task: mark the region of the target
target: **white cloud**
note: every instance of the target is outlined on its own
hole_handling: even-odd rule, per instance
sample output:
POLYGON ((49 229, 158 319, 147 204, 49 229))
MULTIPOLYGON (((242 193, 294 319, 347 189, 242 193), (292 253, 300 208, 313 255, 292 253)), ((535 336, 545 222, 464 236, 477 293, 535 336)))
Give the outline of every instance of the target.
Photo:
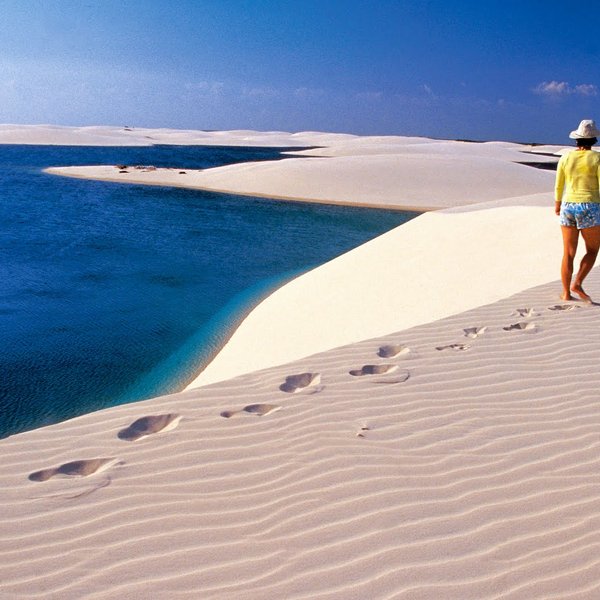
POLYGON ((598 93, 598 87, 592 84, 579 84, 572 87, 568 82, 562 81, 561 82, 553 80, 548 82, 544 81, 537 85, 533 90, 534 93, 553 97, 572 95, 589 96, 596 96, 598 93))
POLYGON ((581 84, 574 87, 574 92, 580 95, 591 96, 596 96, 598 93, 598 89, 596 85, 590 84, 581 84))
POLYGON ((532 90, 536 93, 546 95, 560 95, 568 93, 569 85, 567 82, 549 81, 551 82, 543 82, 539 84, 532 90))

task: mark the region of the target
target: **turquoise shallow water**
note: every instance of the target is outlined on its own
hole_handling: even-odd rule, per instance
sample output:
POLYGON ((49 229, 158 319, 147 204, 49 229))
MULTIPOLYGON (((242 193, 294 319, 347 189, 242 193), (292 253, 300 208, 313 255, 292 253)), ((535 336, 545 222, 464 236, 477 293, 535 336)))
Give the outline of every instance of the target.
POLYGON ((180 189, 126 185, 62 178, 42 173, 46 166, 115 163, 201 168, 243 161, 281 158, 280 149, 184 147, 112 148, 30 146, 0 146, 0 341, 0 437, 13 434, 109 406, 179 390, 204 366, 239 320, 262 297, 289 278, 326 261, 410 219, 415 213, 283 202, 180 189))

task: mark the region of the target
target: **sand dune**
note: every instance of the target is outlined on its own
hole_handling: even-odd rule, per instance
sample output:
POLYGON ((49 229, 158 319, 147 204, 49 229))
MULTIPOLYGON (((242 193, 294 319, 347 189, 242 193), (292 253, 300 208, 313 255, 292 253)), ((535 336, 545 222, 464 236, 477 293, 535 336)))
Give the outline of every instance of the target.
POLYGON ((551 209, 551 195, 544 194, 521 199, 522 206, 509 205, 469 210, 427 213, 292 281, 276 291, 251 312, 218 355, 189 387, 203 385, 298 358, 323 350, 422 324, 498 300, 526 288, 555 280, 561 252, 559 228, 551 209), (269 330, 269 345, 262 344, 259 332, 269 330), (497 252, 501 253, 501 259, 491 259, 497 252))
POLYGON ((510 143, 477 143, 431 140, 420 138, 342 136, 308 133, 296 136, 321 147, 310 153, 329 153, 327 158, 297 158, 280 161, 238 164, 201 171, 187 170, 182 176, 178 169, 130 169, 124 174, 113 166, 52 168, 48 172, 67 176, 156 185, 171 185, 291 199, 416 209, 446 208, 419 217, 401 227, 287 284, 256 308, 242 324, 222 351, 190 386, 203 385, 292 360, 326 349, 437 319, 503 298, 520 290, 555 279, 560 247, 552 205, 553 172, 517 164, 534 148, 510 143), (491 255, 479 248, 501 246, 502 261, 487 259, 491 255), (261 343, 261 332, 270 331, 268 347, 261 343), (366 319, 356 316, 365 313, 378 313, 376 318, 366 319), (506 277, 505 264, 511 264, 511 278, 506 277))
POLYGON ((63 175, 151 185, 165 185, 292 200, 427 210, 451 207, 543 192, 551 188, 553 173, 529 167, 525 163, 556 162, 564 148, 557 146, 540 147, 507 142, 478 143, 397 136, 361 136, 312 132, 295 133, 238 131, 218 132, 138 129, 109 127, 63 128, 44 126, 6 126, 0 126, 0 143, 21 143, 25 140, 35 140, 39 143, 64 143, 113 144, 187 144, 248 146, 313 147, 308 150, 289 151, 294 160, 237 164, 205 170, 182 169, 117 169, 110 166, 54 168, 48 172, 63 175))
MULTIPOLYGON (((215 360, 185 392, 98 412, 0 441, 0 597, 59 599, 99 598, 308 599, 546 600, 552 598, 599 598, 600 488, 598 373, 600 306, 559 300, 560 233, 551 208, 552 173, 516 163, 535 150, 508 143, 471 144, 430 140, 302 133, 127 131, 103 127, 55 132, 28 128, 31 140, 45 132, 53 139, 147 139, 147 143, 224 143, 321 146, 304 154, 319 156, 181 174, 179 169, 117 173, 112 166, 69 172, 73 175, 153 184, 216 187, 288 197, 403 206, 447 207, 424 215, 290 282, 260 304, 246 319, 215 360)), ((600 299, 600 269, 590 273, 588 292, 600 299)), ((4 127, 0 136, 18 135, 4 127)), ((561 148, 537 148, 550 154, 561 148)))
POLYGON ((46 125, 22 125, 0 124, 0 144, 72 145, 105 146, 147 146, 160 144, 165 145, 213 145, 279 147, 304 147, 348 140, 358 137, 347 134, 333 134, 313 132, 300 133, 274 132, 262 132, 246 130, 220 131, 185 130, 161 128, 156 129, 127 126, 93 126, 77 127, 46 125))
POLYGON ((155 169, 150 170, 138 169, 120 170, 112 166, 60 167, 46 169, 50 173, 66 176, 151 185, 164 185, 282 199, 415 210, 419 211, 445 208, 545 192, 552 187, 553 173, 519 164, 525 157, 520 149, 502 150, 494 156, 454 153, 455 146, 462 147, 459 142, 445 142, 445 153, 422 151, 423 147, 430 144, 421 144, 399 153, 331 156, 327 158, 296 158, 280 161, 236 164, 204 170, 155 169))
MULTIPOLYGON (((4 594, 12 598, 184 598, 359 598, 496 599, 597 598, 600 591, 596 547, 600 538, 600 486, 598 448, 599 407, 597 397, 600 338, 592 333, 600 326, 600 308, 576 302, 562 304, 579 310, 556 310, 556 282, 442 320, 337 349, 196 390, 108 410, 3 440, 0 476, 2 536, 0 574, 4 594), (122 464, 79 478, 29 482, 31 470, 96 455, 100 448, 119 457, 122 464), (118 432, 138 417, 172 410, 183 417, 178 429, 131 444, 119 439, 118 432), (352 377, 348 372, 357 365, 396 365, 411 375, 399 385, 381 385, 369 377, 352 377), (281 381, 296 373, 322 373, 320 394, 288 394, 280 390, 281 381), (444 343, 463 343, 465 329, 486 327, 465 352, 437 352, 435 347, 444 343), (534 335, 505 329, 523 307, 532 312, 524 319, 540 326, 534 335), (380 358, 380 348, 405 345, 413 350, 408 357, 380 358), (242 411, 239 418, 222 418, 223 411, 242 411)), ((592 272, 590 292, 600 296, 599 270, 592 272)))

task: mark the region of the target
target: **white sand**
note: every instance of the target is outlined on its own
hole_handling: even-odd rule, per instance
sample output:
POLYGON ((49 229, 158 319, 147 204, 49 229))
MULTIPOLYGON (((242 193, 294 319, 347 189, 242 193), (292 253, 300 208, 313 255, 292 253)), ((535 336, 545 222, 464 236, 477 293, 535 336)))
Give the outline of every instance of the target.
POLYGON ((284 132, 262 132, 241 130, 233 131, 211 131, 138 128, 125 126, 120 127, 98 126, 73 127, 46 125, 22 125, 0 124, 0 144, 69 145, 110 146, 187 145, 265 146, 285 147, 318 145, 320 139, 342 141, 358 137, 346 134, 324 134, 311 132, 292 134, 284 132))
MULTIPOLYGON (((3 440, 0 474, 0 580, 6 598, 78 599, 82 598, 327 599, 402 598, 440 600, 599 598, 598 545, 600 541, 600 487, 598 375, 600 309, 576 303, 557 303, 555 282, 490 305, 412 329, 338 349, 211 386, 137 404, 118 407, 3 440), (119 439, 119 432, 141 417, 169 413, 183 416, 176 428, 133 443, 119 439), (27 480, 31 473, 73 461, 111 457, 117 461, 104 471, 84 477, 55 476, 44 482, 27 480), (320 372, 320 382, 292 393, 279 390, 288 376, 320 372), (396 369, 381 375, 352 376, 349 372, 369 365, 396 365, 396 369), (394 358, 380 358, 380 347, 405 344, 410 350, 394 358), (488 327, 478 338, 465 337, 464 329, 488 327), (523 322, 535 325, 531 330, 503 329, 523 322), (533 315, 520 316, 516 309, 533 309, 533 315), (577 307, 572 310, 548 310, 556 306, 577 307)), ((596 269, 589 291, 600 296, 600 276, 596 269)))
MULTIPOLYGON (((517 163, 532 162, 556 162, 559 158, 535 155, 531 152, 535 147, 506 143, 473 143, 429 140, 424 138, 359 138, 348 136, 303 133, 254 135, 256 139, 267 139, 291 146, 292 142, 321 147, 309 151, 289 152, 297 158, 280 161, 237 164, 204 170, 182 169, 137 169, 132 166, 123 170, 110 166, 72 167, 47 169, 51 173, 75 177, 153 185, 166 185, 293 200, 420 210, 430 210, 544 192, 552 186, 553 173, 517 163)), ((229 144, 237 144, 241 137, 233 131, 229 144)), ((226 137, 220 137, 218 142, 225 143, 226 137)))
MULTIPOLYGON (((360 138, 310 133, 296 138, 319 139, 330 157, 227 167, 195 174, 193 187, 228 186, 242 192, 352 202, 449 208, 425 214, 282 287, 253 311, 196 383, 219 382, 174 395, 110 409, 1 441, 0 496, 0 590, 9 598, 108 598, 391 599, 599 598, 600 483, 598 454, 600 410, 597 400, 600 314, 599 307, 558 301, 559 230, 551 209, 553 173, 512 164, 522 148, 508 143, 482 144, 389 138, 360 138)), ((176 173, 130 173, 148 183, 170 184, 176 173)), ((117 177, 110 168, 76 172, 77 176, 117 177)), ((591 273, 589 291, 600 299, 600 271, 591 273)))
POLYGON ((475 143, 430 140, 422 138, 330 136, 308 133, 295 136, 322 147, 307 152, 319 156, 234 165, 204 170, 156 169, 117 168, 113 166, 63 167, 48 169, 53 174, 152 185, 169 185, 272 197, 372 206, 426 209, 469 206, 469 212, 430 212, 282 287, 251 313, 219 355, 190 386, 195 387, 300 358, 316 352, 434 320, 484 304, 556 278, 560 235, 551 209, 554 172, 522 165, 517 162, 558 161, 558 157, 532 156, 533 147, 501 142, 475 143), (500 247, 503 253, 503 260, 489 260, 500 247), (477 203, 493 201, 493 206, 480 207, 477 203))

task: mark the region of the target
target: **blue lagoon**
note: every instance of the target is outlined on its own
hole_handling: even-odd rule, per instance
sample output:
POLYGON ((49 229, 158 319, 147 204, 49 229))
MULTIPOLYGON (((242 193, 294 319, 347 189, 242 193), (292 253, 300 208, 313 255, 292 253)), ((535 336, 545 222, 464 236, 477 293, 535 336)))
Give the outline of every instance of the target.
POLYGON ((244 148, 169 146, 107 148, 44 146, 0 146, 1 218, 0 353, 0 437, 61 421, 93 410, 181 390, 210 360, 246 313, 267 294, 290 278, 345 252, 411 218, 415 213, 303 203, 293 203, 174 188, 140 186, 62 178, 41 172, 47 166, 97 164, 138 164, 186 168, 204 168, 246 161, 285 159, 280 148, 244 148))

